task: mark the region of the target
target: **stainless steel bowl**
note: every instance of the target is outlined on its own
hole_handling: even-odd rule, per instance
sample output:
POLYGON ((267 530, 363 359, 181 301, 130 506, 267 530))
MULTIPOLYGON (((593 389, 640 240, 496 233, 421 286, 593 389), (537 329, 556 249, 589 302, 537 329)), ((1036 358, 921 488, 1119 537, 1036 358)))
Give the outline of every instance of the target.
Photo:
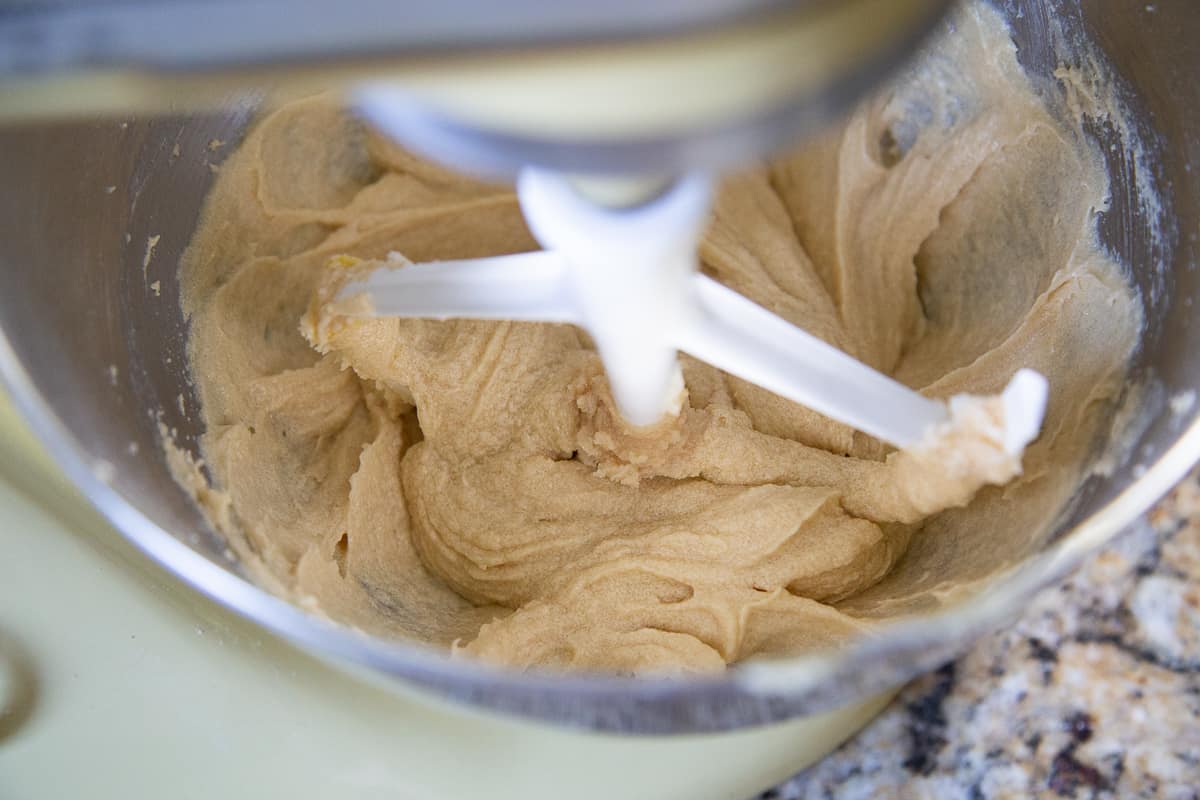
POLYGON ((1063 43, 1085 36, 1112 60, 1119 89, 1148 145, 1146 159, 1134 159, 1112 128, 1095 127, 1113 172, 1113 202, 1101 221, 1102 237, 1130 268, 1145 301, 1149 324, 1133 370, 1130 444, 1106 475, 1088 480, 1069 513, 1043 537, 1044 546, 977 596, 957 605, 892 624, 877 637, 837 652, 744 666, 710 679, 644 680, 513 673, 449 657, 412 644, 371 638, 317 619, 252 585, 170 475, 159 442, 158 421, 177 430, 180 442, 193 448, 198 430, 195 396, 186 376, 186 325, 177 305, 176 261, 191 235, 216 162, 236 143, 255 111, 253 98, 231 100, 224 114, 8 128, 0 133, 0 370, 16 403, 70 477, 123 534, 179 579, 313 653, 479 706, 595 729, 648 733, 734 729, 830 709, 890 687, 961 652, 974 636, 1015 616, 1030 595, 1122 529, 1176 482, 1200 455, 1200 407, 1168 400, 1200 389, 1200 349, 1191 345, 1200 288, 1196 242, 1200 224, 1200 8, 1191 0, 1093 0, 1034 3, 997 2, 1014 26, 1022 60, 1035 75, 1049 76, 1067 53, 1063 43), (1159 208, 1144 202, 1147 191, 1162 195, 1159 208))

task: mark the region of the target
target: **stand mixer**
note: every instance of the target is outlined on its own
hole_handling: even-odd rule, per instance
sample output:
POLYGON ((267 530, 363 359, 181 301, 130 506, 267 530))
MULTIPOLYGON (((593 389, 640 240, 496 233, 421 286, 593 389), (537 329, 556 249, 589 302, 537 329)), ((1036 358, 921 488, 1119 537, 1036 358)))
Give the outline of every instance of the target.
MULTIPOLYGON (((189 3, 28 4, 0 15, 0 116, 9 130, 97 113, 148 114, 229 110, 228 93, 270 88, 269 101, 314 91, 339 89, 363 116, 416 151, 461 168, 518 180, 525 209, 537 208, 538 192, 558 193, 547 208, 579 211, 586 231, 594 225, 633 223, 680 206, 655 235, 671 234, 677 254, 670 280, 697 278, 690 244, 716 175, 818 129, 897 65, 942 15, 944 2, 805 2, 607 3, 595 8, 506 5, 502 22, 489 4, 465 2, 404 9, 411 18, 395 24, 394 3, 339 3, 335 19, 326 3, 189 3)), ((3 304, 0 366, 20 408, 84 492, 140 547, 183 579, 297 643, 479 705, 612 730, 655 732, 719 730, 828 709, 894 684, 956 648, 943 640, 967 635, 1119 526, 1180 474, 1197 437, 1167 424, 1147 427, 1146 470, 1132 495, 1106 487, 1088 494, 1075 521, 1094 512, 1081 537, 1071 537, 969 618, 909 630, 900 656, 893 640, 852 653, 861 670, 841 666, 753 672, 673 688, 565 679, 553 686, 346 636, 244 583, 211 547, 163 532, 197 530, 169 483, 138 471, 160 469, 125 458, 126 443, 135 437, 149 453, 153 440, 102 430, 97 418, 132 419, 138 389, 111 388, 107 365, 122 358, 47 338, 32 347, 23 309, 3 304), (96 381, 66 369, 48 376, 37 372, 38 357, 54 350, 96 367, 96 381), (79 395, 99 399, 95 411, 71 407, 79 395), (95 471, 101 461, 117 466, 115 481, 95 471)), ((543 226, 536 210, 527 217, 548 252, 526 256, 508 295, 472 276, 461 286, 446 285, 480 264, 413 266, 378 271, 342 299, 349 306, 372 298, 367 314, 518 316, 516 302, 528 303, 528 318, 584 322, 599 343, 617 325, 585 318, 577 303, 603 294, 605 275, 580 269, 599 284, 557 307, 543 290, 582 258, 556 236, 561 219, 543 226), (417 307, 402 307, 434 271, 441 273, 417 307)), ((898 446, 911 446, 946 418, 946 409, 887 382, 866 392, 794 397, 898 446)), ((622 410, 632 423, 653 423, 671 401, 675 349, 686 350, 677 320, 642 330, 660 339, 640 368, 627 350, 604 359, 622 410), (629 364, 630 390, 617 388, 629 364)), ((806 342, 769 356, 752 380, 791 397, 799 391, 767 380, 797 381, 793 358, 816 351, 806 342)), ((1025 424, 1014 441, 1037 434, 1038 378, 1018 380, 1013 399, 1025 424)), ((135 308, 131 321, 97 323, 90 340, 99 349, 147 323, 135 308)), ((745 351, 782 343, 772 334, 739 348, 726 365, 710 352, 697 354, 729 369, 748 369, 745 351)), ((853 362, 834 350, 826 374, 852 382, 853 362)), ((744 308, 747 329, 770 324, 756 307, 744 308)), ((36 270, 23 276, 30 298, 44 295, 36 270)), ((1183 365, 1168 390, 1186 389, 1191 372, 1183 365)), ((825 720, 814 728, 839 737, 848 728, 825 720)), ((11 185, 23 166, 16 157, 3 174, 11 185)), ((77 292, 97 298, 103 291, 82 281, 77 292)), ((100 155, 122 150, 89 141, 100 155)), ((159 256, 171 259, 169 230, 159 256)), ((14 251, 12 263, 33 262, 14 251)))

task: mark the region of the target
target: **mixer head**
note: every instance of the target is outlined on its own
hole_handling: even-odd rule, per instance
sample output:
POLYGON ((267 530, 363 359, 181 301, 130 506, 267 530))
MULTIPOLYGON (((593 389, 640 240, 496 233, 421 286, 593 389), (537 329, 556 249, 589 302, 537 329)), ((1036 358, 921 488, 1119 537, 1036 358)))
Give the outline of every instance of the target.
POLYGON ((0 120, 93 112, 161 112, 216 103, 233 91, 265 88, 292 94, 335 88, 358 100, 367 115, 406 145, 461 168, 511 176, 528 164, 570 173, 623 176, 721 170, 760 157, 825 124, 889 74, 938 23, 950 0, 608 0, 604 3, 466 0, 396 3, 385 0, 245 0, 235 3, 176 0, 151 2, 26 0, 0 7, 0 120))

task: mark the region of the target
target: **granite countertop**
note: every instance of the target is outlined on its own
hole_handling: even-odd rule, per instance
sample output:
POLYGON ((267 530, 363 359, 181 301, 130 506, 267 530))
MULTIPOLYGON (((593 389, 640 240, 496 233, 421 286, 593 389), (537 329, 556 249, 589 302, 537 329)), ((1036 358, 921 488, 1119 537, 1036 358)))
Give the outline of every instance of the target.
POLYGON ((1039 594, 1017 625, 982 640, 964 658, 910 684, 879 718, 829 757, 759 800, 894 798, 1163 798, 1193 800, 1200 798, 1200 469, 1108 548, 1094 555, 1066 581, 1039 594))

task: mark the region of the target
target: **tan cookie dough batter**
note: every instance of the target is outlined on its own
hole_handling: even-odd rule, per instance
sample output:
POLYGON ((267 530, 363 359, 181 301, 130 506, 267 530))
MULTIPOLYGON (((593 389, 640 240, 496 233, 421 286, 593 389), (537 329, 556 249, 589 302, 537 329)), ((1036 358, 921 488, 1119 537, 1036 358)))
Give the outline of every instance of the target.
POLYGON ((1022 475, 983 467, 968 446, 950 457, 888 452, 874 440, 698 362, 684 359, 687 398, 680 416, 648 431, 628 430, 614 412, 599 362, 580 330, 557 324, 367 320, 338 316, 322 304, 351 269, 402 268, 402 262, 483 256, 535 249, 510 189, 476 182, 414 159, 323 100, 300 102, 267 116, 223 168, 182 271, 192 362, 208 428, 202 444, 221 512, 214 516, 238 551, 277 591, 370 632, 415 638, 503 663, 622 671, 715 670, 742 659, 833 645, 1027 553, 1076 485, 1140 329, 1140 308, 1117 267, 1095 243, 1095 213, 1106 203, 1107 177, 1078 127, 1048 110, 1021 73, 1006 33, 992 11, 976 7, 956 16, 954 35, 845 124, 790 156, 726 180, 701 255, 706 272, 818 336, 931 396, 997 393, 1020 366, 1032 367, 1050 378, 1050 403, 1042 435, 1027 451, 1022 475))

